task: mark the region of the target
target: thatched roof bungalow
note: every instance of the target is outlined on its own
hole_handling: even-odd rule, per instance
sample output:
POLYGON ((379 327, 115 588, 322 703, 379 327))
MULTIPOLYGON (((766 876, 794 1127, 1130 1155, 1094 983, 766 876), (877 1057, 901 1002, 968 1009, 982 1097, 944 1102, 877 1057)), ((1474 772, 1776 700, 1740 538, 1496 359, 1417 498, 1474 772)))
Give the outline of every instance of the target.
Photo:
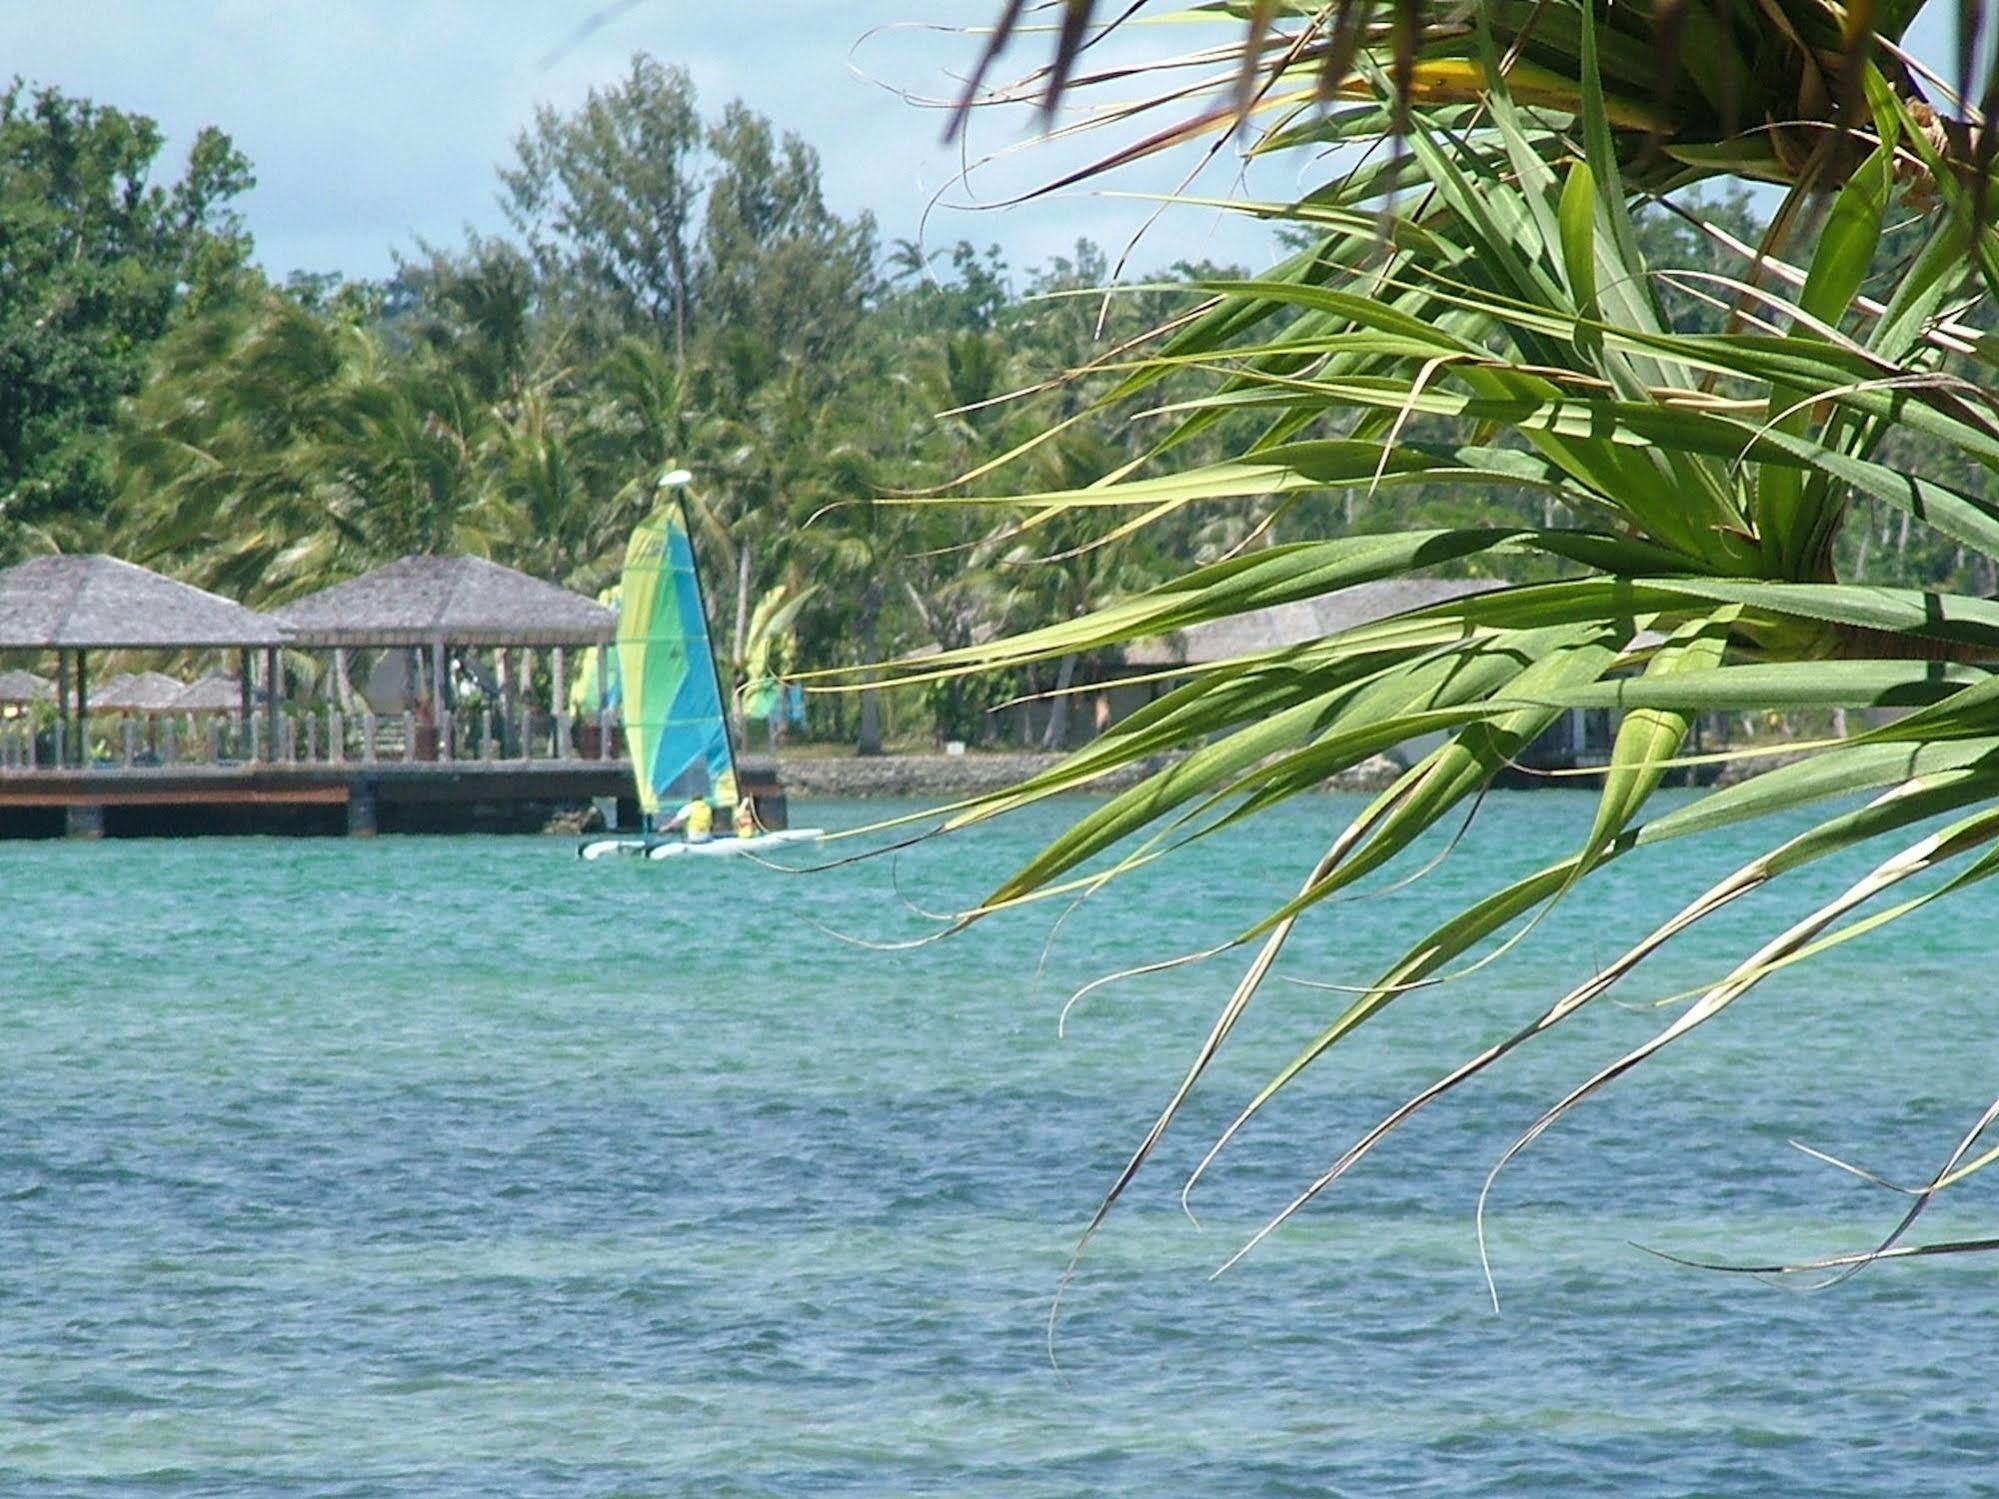
POLYGON ((1508 586, 1501 581, 1486 579, 1393 579, 1355 585, 1339 592, 1195 625, 1167 636, 1134 642, 1125 649, 1126 664, 1151 668, 1210 664, 1307 643, 1352 628, 1468 595, 1508 586))
POLYGON ((52 701, 56 695, 54 682, 29 672, 17 669, 0 672, 0 705, 21 705, 52 701))
POLYGON ((611 641, 616 631, 616 612, 586 597, 478 557, 412 555, 278 609, 271 615, 295 645, 308 647, 485 646, 588 646, 611 641))
POLYGON ((178 701, 187 689, 187 684, 176 678, 160 672, 149 671, 136 674, 121 674, 102 683, 93 696, 90 707, 98 711, 159 715, 177 711, 178 701))
POLYGON ((508 722, 516 721, 521 684, 532 677, 532 662, 508 665, 513 649, 551 651, 554 703, 566 702, 566 649, 604 647, 616 638, 617 614, 602 604, 551 583, 477 557, 412 555, 278 609, 273 615, 295 646, 333 650, 336 688, 345 693, 347 651, 374 648, 412 652, 404 661, 377 662, 378 672, 403 684, 407 703, 439 725, 445 757, 451 757, 452 661, 463 662, 476 679, 494 683, 508 722), (418 699, 419 653, 429 658, 427 699, 418 699), (494 652, 494 670, 489 672, 474 659, 478 651, 494 652))
MULTIPOLYGON (((53 651, 58 659, 58 700, 62 706, 64 728, 82 723, 90 713, 87 656, 90 651, 226 649, 264 649, 270 664, 285 639, 273 621, 232 601, 130 563, 103 555, 57 555, 34 558, 0 572, 0 650, 53 651)), ((65 757, 82 755, 82 734, 66 733, 65 757)))
POLYGON ((172 704, 174 712, 198 714, 239 712, 243 697, 243 685, 239 678, 211 672, 184 688, 172 704))
POLYGON ((75 651, 118 649, 164 650, 279 646, 285 642, 275 623, 235 602, 127 562, 101 555, 56 555, 34 558, 0 572, 0 649, 75 651))

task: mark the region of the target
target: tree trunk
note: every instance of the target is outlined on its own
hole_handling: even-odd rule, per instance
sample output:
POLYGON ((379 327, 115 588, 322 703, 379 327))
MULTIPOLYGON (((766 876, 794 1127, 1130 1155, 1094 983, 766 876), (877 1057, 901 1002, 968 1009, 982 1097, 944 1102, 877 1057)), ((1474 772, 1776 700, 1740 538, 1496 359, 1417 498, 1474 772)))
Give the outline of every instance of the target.
POLYGON ((1049 716, 1040 747, 1045 751, 1054 751, 1065 747, 1071 706, 1068 690, 1072 684, 1078 659, 1074 653, 1062 657, 1059 663, 1054 695, 1051 699, 1049 716))
POLYGON ((691 287, 689 258, 681 225, 676 223, 670 227, 668 249, 675 284, 673 314, 675 365, 684 378, 689 317, 688 303, 691 287))
POLYGON ((349 666, 348 653, 346 647, 335 647, 332 657, 332 674, 335 703, 342 716, 352 716, 354 696, 349 677, 349 666))
MULTIPOLYGON (((748 646, 749 596, 752 572, 752 553, 747 541, 738 542, 738 561, 730 681, 740 687, 744 681, 748 646)), ((746 730, 740 698, 736 692, 730 692, 724 706, 736 743, 747 747, 746 730)))
MULTIPOLYGON (((881 709, 878 689, 869 685, 860 690, 860 726, 856 753, 861 756, 877 756, 883 754, 881 709)), ((872 577, 864 588, 859 613, 859 634, 865 661, 871 665, 879 660, 879 624, 882 602, 879 582, 872 577)))
POLYGON ((870 757, 883 754, 881 713, 878 688, 864 686, 859 693, 860 723, 856 751, 859 756, 870 757))
POLYGON ((502 650, 501 657, 508 667, 504 682, 504 710, 505 732, 504 749, 508 758, 519 758, 522 754, 524 739, 522 721, 522 706, 525 699, 522 670, 523 662, 512 650, 502 650))

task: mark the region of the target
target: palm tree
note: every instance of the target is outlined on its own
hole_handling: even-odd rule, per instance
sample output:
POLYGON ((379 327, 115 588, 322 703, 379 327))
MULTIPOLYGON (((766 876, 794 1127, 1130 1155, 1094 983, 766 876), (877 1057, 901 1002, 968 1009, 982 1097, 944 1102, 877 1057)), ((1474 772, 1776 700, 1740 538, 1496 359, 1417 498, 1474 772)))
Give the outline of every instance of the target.
POLYGON ((496 490, 505 510, 502 547, 515 565, 567 582, 589 574, 607 546, 603 528, 607 483, 594 461, 601 441, 589 427, 585 403, 540 385, 525 390, 497 411, 485 440, 486 483, 496 490))
MULTIPOLYGON (((1887 845, 1870 873, 1754 949, 1656 1035, 1556 1099, 1501 1164, 1586 1098, 1729 1006, 1768 975, 1999 871, 1999 603, 1961 594, 1868 586, 1841 571, 1841 527, 1864 502, 1989 562, 1999 551, 1999 422, 1986 324, 1999 261, 1978 133, 1942 123, 1893 45, 1911 7, 1876 7, 1880 39, 1842 33, 1839 11, 1804 0, 1649 8, 1594 0, 1480 0, 1446 14, 1410 4, 1379 25, 1369 5, 1251 5, 1247 39, 1208 53, 1191 120, 1220 129, 1251 108, 1277 115, 1255 142, 1261 151, 1392 136, 1393 145, 1290 203, 1238 206, 1310 234, 1309 245, 1260 279, 1206 282, 1145 357, 1110 361, 1110 402, 1150 397, 1170 424, 1147 464, 1012 497, 1032 530, 1095 514, 1151 526, 1263 495, 1271 517, 1315 493, 1357 494, 1373 530, 1240 551, 1075 619, 898 667, 906 682, 1032 665, 1382 578, 1517 558, 1549 579, 1449 601, 1293 648, 1211 665, 1048 773, 958 809, 957 824, 998 815, 1176 749, 1185 756, 1093 810, 968 914, 1077 894, 1280 804, 1366 757, 1442 729, 1449 736, 1357 815, 1299 880, 1295 897, 1223 942, 1249 959, 1170 1099, 1105 1198, 1097 1222, 1138 1172, 1246 1011, 1299 919, 1376 871, 1484 789, 1557 715, 1579 707, 1624 711, 1592 826, 1580 845, 1456 912, 1323 1019, 1319 1034, 1252 1099, 1214 1145, 1218 1151, 1295 1078, 1402 997, 1491 960, 1527 925, 1632 849, 1737 823, 1786 818, 1768 847, 1496 1046, 1440 1064, 1437 1079, 1326 1165, 1270 1227, 1326 1189, 1415 1112, 1580 1011, 1715 911, 1804 867, 1860 845, 1887 845), (1798 762, 1647 819, 1648 804, 1703 713, 1743 707, 1848 710, 1913 707, 1902 720, 1812 745, 1798 762), (1794 185, 1763 254, 1744 246, 1732 275, 1645 263, 1633 214, 1660 193, 1721 172, 1765 176, 1794 185), (1408 529, 1396 525, 1397 492, 1441 485, 1548 500, 1544 523, 1408 529), (1728 313, 1719 333, 1676 330, 1661 302, 1669 284, 1728 313), (1222 462, 1186 461, 1192 443, 1247 413, 1259 430, 1222 462), (1163 382, 1192 370, 1207 377, 1200 394, 1167 398, 1163 382), (1947 876, 1910 897, 1905 882, 1935 870, 1947 876), (1911 218, 1882 262, 1890 216, 1911 218), (1922 461, 1888 460, 1915 441, 1922 461)), ((1883 1252, 1936 1193, 1999 1155, 1980 1146, 1993 1106, 1928 1185, 1883 1252)), ((1035 87, 1070 86, 1088 0, 1071 0, 1057 64, 1035 87)))
POLYGON ((459 370, 425 363, 398 366, 377 358, 345 392, 333 419, 339 476, 348 496, 344 515, 372 556, 387 557, 416 553, 493 555, 509 521, 482 460, 497 415, 459 370))
POLYGON ((342 518, 346 499, 330 440, 358 368, 366 362, 365 340, 355 329, 315 316, 274 292, 189 321, 162 344, 146 386, 126 405, 114 456, 118 501, 111 518, 122 550, 144 562, 169 564, 196 582, 260 603, 274 603, 323 585, 326 574, 353 563, 358 537, 342 518))
MULTIPOLYGON (((1819 0, 1644 0, 1616 5, 1487 0, 1468 6, 1401 0, 1255 0, 1209 11, 1232 35, 1149 68, 1167 87, 1106 111, 1112 120, 1169 119, 1116 157, 1122 161, 1257 120, 1262 148, 1364 138, 1405 122, 1411 110, 1480 105, 1491 80, 1501 74, 1519 106, 1581 114, 1583 72, 1592 75, 1628 182, 1655 191, 1721 173, 1818 186, 1842 182, 1880 140, 1869 79, 1909 103, 1946 91, 1989 107, 1999 100, 1999 56, 1987 56, 1985 77, 1975 75, 1986 18, 1981 0, 1955 0, 1961 66, 1955 81, 1936 78, 1900 46, 1925 0, 1842 7, 1819 0)), ((963 98, 959 115, 976 104, 1038 98, 1050 109, 1066 94, 1127 83, 1134 71, 1127 61, 1090 72, 1089 48, 1164 6, 1149 0, 1064 0, 1052 60, 1011 86, 986 91, 993 64, 1018 37, 1029 0, 1005 0, 963 98)), ((1976 126, 1977 112, 1925 107, 1917 112, 1940 157, 1976 188, 1988 173, 1999 139, 1976 126)), ((1428 179, 1419 163, 1390 162, 1385 174, 1421 184, 1428 179)))

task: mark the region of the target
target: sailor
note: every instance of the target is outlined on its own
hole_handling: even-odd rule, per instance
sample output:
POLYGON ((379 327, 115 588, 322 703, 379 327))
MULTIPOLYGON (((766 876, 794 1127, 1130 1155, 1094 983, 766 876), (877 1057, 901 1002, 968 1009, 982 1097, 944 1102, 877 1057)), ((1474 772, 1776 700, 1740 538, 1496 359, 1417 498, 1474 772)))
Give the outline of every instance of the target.
POLYGON ((683 805, 668 823, 666 832, 682 831, 687 844, 704 843, 711 840, 714 817, 714 810, 704 798, 695 798, 683 805))
POLYGON ((735 835, 740 839, 747 839, 756 836, 758 828, 753 798, 745 794, 737 803, 733 815, 735 835))

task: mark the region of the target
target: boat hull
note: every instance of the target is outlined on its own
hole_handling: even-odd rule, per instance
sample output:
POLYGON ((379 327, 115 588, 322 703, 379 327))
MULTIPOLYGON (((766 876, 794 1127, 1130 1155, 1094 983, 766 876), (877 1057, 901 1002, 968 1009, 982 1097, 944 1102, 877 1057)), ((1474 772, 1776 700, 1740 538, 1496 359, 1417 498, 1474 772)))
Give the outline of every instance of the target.
POLYGON ((748 838, 720 837, 696 844, 673 838, 633 836, 596 837, 585 840, 578 848, 579 857, 592 861, 609 858, 630 857, 657 860, 684 857, 726 857, 750 855, 788 844, 816 840, 825 835, 821 829, 786 829, 759 834, 748 838))

